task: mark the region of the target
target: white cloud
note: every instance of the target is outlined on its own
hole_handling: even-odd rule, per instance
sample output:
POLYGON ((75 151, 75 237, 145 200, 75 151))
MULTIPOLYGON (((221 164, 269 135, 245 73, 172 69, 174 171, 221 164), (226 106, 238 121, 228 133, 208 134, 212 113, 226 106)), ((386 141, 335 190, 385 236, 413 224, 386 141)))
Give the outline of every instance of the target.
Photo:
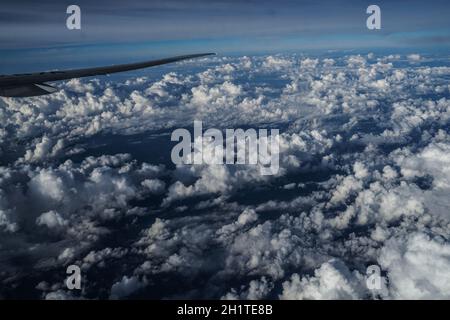
POLYGON ((390 285, 390 293, 394 299, 449 299, 450 295, 450 244, 441 237, 432 238, 422 233, 414 233, 405 236, 399 239, 394 238, 386 243, 381 252, 379 259, 381 266, 387 271, 390 285))
POLYGON ((110 297, 113 299, 118 299, 126 297, 133 293, 142 287, 144 284, 140 282, 138 278, 134 276, 132 277, 123 276, 123 278, 119 281, 113 284, 111 291, 110 297))
POLYGON ((161 193, 164 191, 165 187, 165 183, 162 181, 158 179, 146 179, 140 183, 143 186, 147 189, 152 193, 161 193))
POLYGON ((315 270, 313 277, 307 276, 302 278, 297 274, 292 275, 290 281, 283 282, 283 290, 280 298, 291 300, 319 300, 342 299, 348 300, 351 299, 361 299, 364 295, 364 278, 357 272, 352 273, 348 269, 340 260, 332 260, 323 264, 320 268, 315 270))
POLYGON ((272 70, 276 70, 278 71, 292 66, 292 61, 289 59, 285 59, 281 57, 267 56, 269 57, 266 57, 262 64, 262 67, 268 69, 272 70))
POLYGON ((36 220, 37 225, 44 225, 49 228, 52 229, 56 229, 61 228, 67 225, 67 221, 61 217, 58 213, 52 210, 51 210, 40 215, 36 220))

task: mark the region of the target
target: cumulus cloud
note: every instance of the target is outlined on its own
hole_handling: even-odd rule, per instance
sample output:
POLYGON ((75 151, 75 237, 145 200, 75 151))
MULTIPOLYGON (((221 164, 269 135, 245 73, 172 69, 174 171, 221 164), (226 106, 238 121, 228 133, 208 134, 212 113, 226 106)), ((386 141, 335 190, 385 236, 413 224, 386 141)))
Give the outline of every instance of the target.
POLYGON ((286 59, 281 57, 271 56, 267 56, 269 57, 266 57, 262 64, 262 67, 271 70, 275 70, 279 71, 286 68, 291 67, 293 63, 290 59, 286 59))
POLYGON ((252 280, 247 286, 242 286, 240 292, 233 288, 232 290, 221 298, 224 300, 237 300, 241 299, 250 300, 258 300, 266 298, 273 288, 273 284, 265 277, 261 277, 261 279, 252 280))
POLYGON ((110 297, 113 299, 117 299, 126 297, 128 296, 139 289, 144 286, 144 284, 140 282, 138 278, 136 277, 132 277, 128 278, 127 276, 124 276, 121 280, 113 284, 110 297))
POLYGON ((53 211, 49 211, 42 214, 36 219, 36 223, 39 225, 44 225, 50 229, 55 228, 59 228, 64 227, 67 223, 58 213, 52 210, 53 211))
POLYGON ((414 53, 416 54, 411 54, 407 55, 407 59, 413 62, 415 62, 420 61, 422 57, 418 54, 414 53))
POLYGON ((311 300, 350 299, 358 299, 364 297, 365 288, 363 278, 358 272, 352 273, 349 271, 345 264, 338 260, 332 260, 321 265, 314 273, 313 277, 306 276, 302 278, 297 274, 292 275, 290 281, 283 282, 283 290, 280 299, 301 300, 306 299, 311 300))
POLYGON ((393 238, 386 242, 381 251, 379 259, 381 266, 387 270, 389 278, 392 297, 396 299, 448 299, 450 296, 450 244, 443 237, 431 237, 422 233, 415 233, 399 238, 393 238))

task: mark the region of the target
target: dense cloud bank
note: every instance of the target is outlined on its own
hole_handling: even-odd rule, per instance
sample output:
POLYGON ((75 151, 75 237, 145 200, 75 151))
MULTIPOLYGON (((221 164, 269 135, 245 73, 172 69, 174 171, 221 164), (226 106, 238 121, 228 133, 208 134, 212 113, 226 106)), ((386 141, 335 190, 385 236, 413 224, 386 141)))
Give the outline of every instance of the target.
POLYGON ((145 297, 149 298, 298 299, 401 299, 450 298, 450 65, 447 57, 424 57, 413 53, 407 56, 343 55, 323 57, 284 55, 252 57, 217 57, 179 64, 179 71, 115 82, 104 78, 93 80, 74 80, 60 85, 61 90, 54 95, 25 99, 0 99, 0 296, 56 299, 145 297), (257 167, 250 165, 173 165, 170 161, 170 134, 174 128, 192 127, 194 120, 202 120, 206 128, 280 128, 280 171, 275 176, 261 176, 257 167), (67 290, 64 283, 66 267, 71 264, 81 266, 84 287, 81 292, 67 290), (369 290, 366 285, 366 267, 378 264, 384 277, 381 290, 369 290))

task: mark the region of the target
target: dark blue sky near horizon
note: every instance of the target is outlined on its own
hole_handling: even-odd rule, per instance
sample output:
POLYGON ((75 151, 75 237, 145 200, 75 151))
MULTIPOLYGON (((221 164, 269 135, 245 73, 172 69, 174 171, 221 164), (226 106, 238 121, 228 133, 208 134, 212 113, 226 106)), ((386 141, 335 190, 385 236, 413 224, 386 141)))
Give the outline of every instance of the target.
POLYGON ((0 73, 34 71, 49 68, 90 66, 100 63, 119 63, 177 54, 212 51, 221 54, 244 54, 277 53, 290 51, 363 50, 372 50, 447 52, 450 47, 450 2, 441 0, 419 1, 413 0, 368 1, 364 0, 288 1, 238 1, 230 0, 212 1, 200 0, 188 1, 176 0, 154 1, 135 0, 123 1, 96 1, 74 0, 52 1, 45 0, 37 1, 24 0, 20 1, 5 1, 0 7, 0 73), (82 30, 67 30, 66 25, 66 7, 72 4, 80 5, 82 15, 82 30), (381 7, 382 30, 368 30, 366 26, 366 9, 372 3, 381 7))

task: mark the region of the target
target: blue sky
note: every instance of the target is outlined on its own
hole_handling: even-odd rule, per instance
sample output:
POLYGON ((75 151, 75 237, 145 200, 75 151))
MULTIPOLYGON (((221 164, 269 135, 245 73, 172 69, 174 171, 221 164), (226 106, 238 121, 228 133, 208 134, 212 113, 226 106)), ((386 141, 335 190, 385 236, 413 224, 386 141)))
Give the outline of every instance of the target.
POLYGON ((450 2, 441 0, 416 1, 412 0, 367 1, 363 0, 333 0, 319 1, 307 0, 291 1, 287 0, 277 1, 262 0, 254 1, 169 0, 159 1, 130 0, 126 1, 99 0, 95 1, 75 0, 50 1, 46 0, 34 1, 29 0, 15 1, 6 0, 0 7, 0 63, 0 73, 72 66, 94 65, 103 62, 120 62, 176 54, 210 51, 226 54, 235 53, 255 53, 316 50, 375 50, 379 49, 400 50, 444 51, 450 48, 450 2), (82 12, 82 31, 67 30, 66 25, 66 7, 71 4, 80 5, 82 12), (366 29, 366 7, 371 4, 380 5, 382 16, 382 29, 374 31, 366 29))

